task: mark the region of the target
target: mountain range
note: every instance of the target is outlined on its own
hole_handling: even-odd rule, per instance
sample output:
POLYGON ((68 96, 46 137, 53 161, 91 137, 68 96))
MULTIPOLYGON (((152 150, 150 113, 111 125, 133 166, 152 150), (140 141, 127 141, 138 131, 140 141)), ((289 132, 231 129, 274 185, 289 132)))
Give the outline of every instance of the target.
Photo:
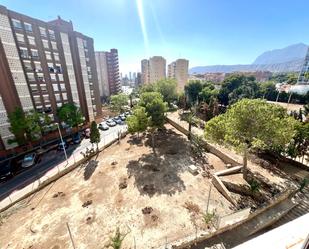
POLYGON ((277 73, 282 72, 295 72, 300 71, 302 66, 308 49, 308 45, 302 43, 298 43, 281 49, 276 49, 269 51, 267 51, 258 56, 252 64, 236 65, 222 65, 202 66, 194 67, 189 70, 189 74, 199 73, 197 74, 208 73, 212 73, 221 72, 228 73, 238 71, 238 72, 259 71, 268 71, 277 73))

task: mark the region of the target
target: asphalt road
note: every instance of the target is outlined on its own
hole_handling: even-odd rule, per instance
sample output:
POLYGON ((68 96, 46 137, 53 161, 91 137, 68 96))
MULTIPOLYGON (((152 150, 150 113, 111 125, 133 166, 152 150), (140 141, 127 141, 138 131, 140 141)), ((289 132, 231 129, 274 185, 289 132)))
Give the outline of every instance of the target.
MULTIPOLYGON (((62 162, 65 161, 65 156, 63 151, 51 150, 43 155, 40 162, 30 168, 26 169, 19 174, 15 176, 9 180, 5 182, 0 183, 0 201, 2 200, 12 193, 14 190, 23 188, 25 186, 46 173, 46 172, 55 167, 62 162)), ((91 146, 89 139, 83 139, 80 144, 74 145, 70 145, 66 150, 68 157, 73 153, 76 155, 77 154, 84 150, 84 152, 86 147, 90 148, 91 146)), ((112 134, 114 134, 115 137, 122 128, 123 130, 123 126, 116 125, 118 126, 108 128, 110 129, 105 131, 100 131, 101 135, 101 142, 106 137, 112 134)))

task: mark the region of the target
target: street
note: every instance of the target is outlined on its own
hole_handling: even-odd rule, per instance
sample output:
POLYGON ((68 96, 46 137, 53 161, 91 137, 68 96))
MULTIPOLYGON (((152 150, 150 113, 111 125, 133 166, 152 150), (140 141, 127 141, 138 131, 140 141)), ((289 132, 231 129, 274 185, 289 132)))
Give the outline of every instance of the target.
MULTIPOLYGON (((26 170, 15 176, 11 179, 5 182, 0 183, 0 201, 4 199, 14 191, 22 188, 30 183, 34 180, 37 179, 43 175, 48 171, 55 167, 59 164, 65 161, 65 156, 63 151, 51 150, 45 154, 41 157, 41 161, 34 166, 26 170)), ((88 146, 89 150, 92 146, 89 139, 83 139, 80 144, 74 145, 70 145, 66 151, 68 156, 75 155, 85 151, 88 146)), ((114 127, 110 127, 109 130, 103 131, 100 130, 101 138, 100 145, 105 143, 105 139, 109 136, 117 136, 119 131, 126 129, 126 126, 122 125, 123 126, 118 125, 114 127)))

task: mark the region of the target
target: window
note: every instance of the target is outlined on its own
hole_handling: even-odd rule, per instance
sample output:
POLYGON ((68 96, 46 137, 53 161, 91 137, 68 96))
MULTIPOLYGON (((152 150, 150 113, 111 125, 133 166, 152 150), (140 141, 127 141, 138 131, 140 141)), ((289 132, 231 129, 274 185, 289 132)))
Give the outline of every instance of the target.
POLYGON ((40 105, 41 104, 41 100, 40 96, 33 96, 33 97, 35 104, 39 104, 40 105))
POLYGON ((53 88, 54 92, 55 92, 59 91, 59 87, 58 84, 53 84, 53 88))
POLYGON ((63 81, 63 75, 62 74, 58 74, 59 81, 63 81))
POLYGON ((24 66, 27 71, 32 71, 33 69, 30 61, 24 61, 24 66))
POLYGON ((56 75, 54 74, 50 74, 51 79, 52 81, 56 81, 56 75))
POLYGON ((62 73, 62 69, 60 64, 56 64, 56 67, 55 68, 57 73, 62 73))
POLYGON ((64 101, 67 100, 67 93, 63 93, 62 96, 64 101))
POLYGON ((43 37, 47 37, 46 29, 42 27, 39 27, 41 37, 42 36, 43 37))
POLYGON ((59 61, 59 54, 58 53, 54 53, 54 57, 55 61, 59 61))
POLYGON ((50 102, 49 97, 48 95, 43 95, 44 102, 50 102))
POLYGON ((49 34, 49 36, 51 39, 55 39, 55 34, 53 30, 48 30, 49 34))
POLYGON ((27 31, 28 32, 32 32, 32 25, 28 23, 25 22, 24 24, 26 32, 27 31))
POLYGON ((43 73, 38 73, 37 76, 38 80, 42 82, 44 82, 45 81, 43 73))
POLYGON ((35 84, 36 85, 32 84, 30 86, 31 90, 33 93, 38 92, 38 86, 35 84))
POLYGON ((35 71, 38 72, 42 72, 42 70, 41 63, 39 62, 34 62, 35 66, 35 71))
POLYGON ((20 21, 15 19, 12 19, 12 21, 14 28, 18 29, 22 29, 22 26, 20 21))
POLYGON ((42 40, 43 46, 44 48, 49 49, 49 45, 48 40, 43 40, 45 39, 42 40))
POLYGON ((48 63, 49 72, 54 73, 55 72, 54 68, 53 63, 48 63))
POLYGON ((40 84, 41 90, 42 91, 47 91, 47 87, 46 84, 40 84))
POLYGON ((52 48, 53 50, 57 50, 57 46, 56 42, 52 41, 51 42, 52 48))
POLYGON ((25 59, 25 58, 28 59, 30 58, 27 48, 22 48, 21 46, 20 51, 20 56, 25 59))
POLYGON ((31 53, 33 58, 35 59, 39 57, 38 50, 31 49, 31 53))
POLYGON ((61 91, 66 91, 65 84, 60 84, 60 87, 61 91))
POLYGON ((36 45, 35 40, 35 38, 31 36, 28 36, 28 40, 30 45, 35 46, 36 45))
POLYGON ((16 33, 16 36, 18 43, 25 43, 24 35, 22 34, 16 33))
POLYGON ((88 41, 84 40, 83 41, 84 48, 87 48, 87 42, 88 41))
POLYGON ((56 101, 61 101, 61 99, 60 94, 55 94, 55 97, 56 101))
POLYGON ((52 60, 51 55, 51 53, 46 51, 45 50, 46 59, 48 60, 52 60))
POLYGON ((27 73, 27 77, 29 81, 35 81, 34 73, 27 73))

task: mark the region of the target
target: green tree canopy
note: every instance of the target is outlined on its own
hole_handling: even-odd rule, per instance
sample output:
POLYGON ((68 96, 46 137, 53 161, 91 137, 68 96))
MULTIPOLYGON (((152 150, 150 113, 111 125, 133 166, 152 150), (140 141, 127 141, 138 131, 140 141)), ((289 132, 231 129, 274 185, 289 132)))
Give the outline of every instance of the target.
POLYGON ((192 105, 199 101, 199 95, 203 87, 203 84, 198 80, 192 80, 188 82, 189 83, 185 85, 185 94, 186 94, 188 98, 188 102, 192 105))
POLYGON ((162 96, 164 101, 168 103, 169 106, 171 102, 177 99, 177 82, 173 79, 165 79, 159 81, 155 84, 155 88, 162 96))
POLYGON ((98 149, 98 144, 100 141, 100 134, 99 130, 95 121, 93 121, 91 122, 90 131, 90 143, 92 144, 96 143, 97 147, 97 151, 98 149))
POLYGON ((287 149, 287 154, 293 158, 299 157, 303 157, 304 159, 305 154, 308 153, 309 143, 309 123, 304 123, 300 122, 296 127, 296 132, 294 136, 287 149))
POLYGON ((212 119, 206 123, 205 132, 205 136, 209 139, 216 142, 232 146, 241 150, 245 147, 267 150, 282 150, 291 140, 295 133, 295 128, 298 123, 294 118, 288 116, 285 109, 277 105, 266 103, 268 102, 258 99, 251 100, 249 99, 244 99, 239 101, 230 107, 225 114, 220 115, 212 119))
POLYGON ((18 107, 14 110, 14 111, 8 114, 8 117, 10 125, 10 131, 14 134, 15 138, 15 139, 7 141, 10 143, 12 143, 16 142, 20 145, 24 144, 26 142, 26 138, 24 135, 26 132, 27 125, 25 119, 25 115, 22 109, 18 107))
POLYGON ((145 108, 141 106, 137 106, 133 111, 133 115, 129 116, 127 119, 128 131, 133 134, 137 132, 138 134, 146 130, 149 124, 149 119, 147 116, 146 110, 145 108))
POLYGON ((253 98, 257 97, 258 91, 258 86, 253 76, 246 76, 242 74, 231 74, 225 78, 222 84, 222 86, 219 92, 218 98, 221 103, 225 105, 227 105, 231 103, 234 103, 240 99, 245 98, 253 98))
POLYGON ((208 104, 210 104, 211 100, 218 97, 219 91, 220 90, 215 89, 214 84, 210 82, 208 82, 204 84, 202 89, 199 95, 202 101, 208 104))
POLYGON ((164 124, 165 120, 165 113, 167 110, 167 106, 166 102, 164 102, 161 94, 157 92, 144 92, 146 93, 142 93, 140 97, 140 101, 139 105, 145 108, 145 110, 149 119, 149 127, 151 128, 152 142, 152 146, 154 153, 155 154, 156 154, 155 150, 154 139, 154 132, 155 132, 157 128, 161 128, 164 124))
POLYGON ((128 95, 121 93, 120 94, 114 95, 111 96, 111 106, 112 110, 118 113, 119 113, 125 110, 124 107, 128 105, 128 101, 129 99, 128 95))
POLYGON ((51 120, 49 116, 45 114, 40 113, 33 110, 24 113, 22 109, 18 107, 15 111, 9 114, 8 116, 10 124, 10 130, 16 138, 7 142, 12 143, 16 142, 20 145, 24 144, 27 142, 35 141, 36 140, 43 136, 46 129, 46 126, 50 124, 51 120))
POLYGON ((77 127, 84 122, 84 117, 83 117, 79 107, 78 107, 74 104, 68 103, 66 104, 65 104, 61 107, 58 110, 58 116, 60 120, 64 122, 71 127, 77 127))

